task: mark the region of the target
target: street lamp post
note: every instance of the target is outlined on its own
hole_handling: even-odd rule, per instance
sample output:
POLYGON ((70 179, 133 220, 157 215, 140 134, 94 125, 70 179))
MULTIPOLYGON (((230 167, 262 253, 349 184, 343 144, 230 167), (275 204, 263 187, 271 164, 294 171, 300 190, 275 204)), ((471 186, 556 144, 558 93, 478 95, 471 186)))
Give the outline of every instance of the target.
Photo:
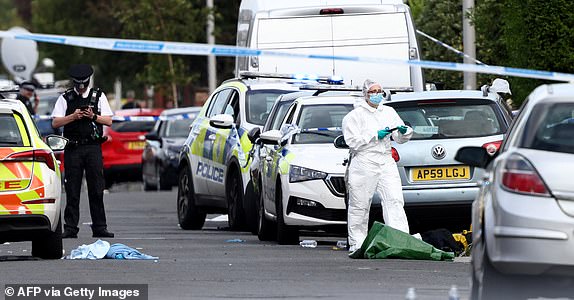
MULTIPOLYGON (((476 56, 475 33, 475 28, 471 23, 468 15, 474 7, 474 0, 463 0, 463 47, 464 53, 473 58, 477 57, 476 56)), ((464 72, 464 89, 471 90, 476 89, 476 73, 472 72, 464 72)), ((476 63, 467 57, 464 58, 464 63, 476 63)))

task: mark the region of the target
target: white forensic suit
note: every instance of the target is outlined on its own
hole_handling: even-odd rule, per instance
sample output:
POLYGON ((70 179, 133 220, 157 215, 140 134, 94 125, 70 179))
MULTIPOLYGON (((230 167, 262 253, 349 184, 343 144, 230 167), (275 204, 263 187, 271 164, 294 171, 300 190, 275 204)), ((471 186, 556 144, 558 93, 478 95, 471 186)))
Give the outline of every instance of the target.
POLYGON ((349 195, 348 212, 348 232, 350 252, 360 248, 367 235, 369 214, 372 198, 376 191, 380 195, 383 214, 385 224, 409 234, 409 227, 404 208, 404 201, 402 193, 402 186, 396 163, 392 157, 391 146, 391 134, 394 141, 398 143, 408 142, 414 131, 408 126, 404 135, 397 130, 379 140, 378 131, 387 127, 391 129, 405 124, 393 108, 382 104, 377 108, 372 107, 365 101, 355 104, 355 109, 344 117, 342 124, 344 138, 350 149, 352 157, 348 172, 347 190, 349 195))

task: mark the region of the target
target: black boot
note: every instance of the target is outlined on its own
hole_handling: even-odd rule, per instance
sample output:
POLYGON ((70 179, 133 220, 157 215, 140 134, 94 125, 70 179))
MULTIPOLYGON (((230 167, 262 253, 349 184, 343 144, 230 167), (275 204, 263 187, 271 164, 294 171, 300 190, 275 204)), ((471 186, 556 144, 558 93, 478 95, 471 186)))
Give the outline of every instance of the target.
POLYGON ((94 238, 98 237, 108 238, 112 238, 114 237, 114 233, 110 232, 107 229, 103 228, 105 229, 94 230, 93 232, 93 236, 94 238))
POLYGON ((65 230, 62 235, 62 238, 66 239, 69 238, 78 238, 77 233, 78 232, 74 232, 70 230, 65 230))

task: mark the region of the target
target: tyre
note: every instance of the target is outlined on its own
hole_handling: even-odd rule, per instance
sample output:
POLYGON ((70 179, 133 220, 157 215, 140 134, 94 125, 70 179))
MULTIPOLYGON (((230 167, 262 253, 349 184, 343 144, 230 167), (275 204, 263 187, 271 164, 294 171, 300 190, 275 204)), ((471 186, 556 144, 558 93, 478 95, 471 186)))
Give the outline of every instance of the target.
POLYGON ((252 180, 250 180, 247 185, 244 197, 243 198, 243 206, 245 214, 245 218, 248 230, 254 235, 258 233, 258 216, 257 207, 258 197, 257 193, 254 188, 252 180))
POLYGON ((44 234, 39 238, 32 240, 32 256, 44 259, 60 259, 63 255, 62 231, 61 219, 59 215, 58 220, 55 232, 50 231, 46 234, 44 234))
POLYGON ((284 221, 283 210, 283 195, 281 185, 278 181, 276 188, 276 194, 275 199, 277 219, 277 242, 281 245, 293 245, 298 244, 299 240, 299 233, 298 229, 292 226, 286 225, 284 221))
POLYGON ((157 179, 157 185, 156 185, 159 190, 165 191, 169 191, 173 188, 172 187, 168 182, 166 175, 163 175, 158 166, 156 169, 157 169, 157 175, 156 173, 157 179))
POLYGON ((190 169, 186 166, 180 171, 178 179, 178 189, 177 208, 179 225, 182 229, 189 230, 198 230, 202 229, 207 215, 197 207, 195 201, 195 196, 190 169))
POLYGON ((265 213, 263 197, 263 192, 261 187, 258 194, 257 213, 257 224, 258 222, 257 234, 260 241, 274 241, 276 238, 276 233, 277 231, 275 227, 275 223, 269 220, 265 217, 265 213))
POLYGON ((144 192, 145 191, 156 191, 157 189, 157 187, 151 184, 147 181, 145 175, 142 179, 144 192))
POLYGON ((235 230, 239 230, 245 228, 245 220, 243 208, 243 186, 241 176, 235 171, 230 173, 230 175, 228 178, 227 196, 228 220, 228 224, 231 229, 235 230))

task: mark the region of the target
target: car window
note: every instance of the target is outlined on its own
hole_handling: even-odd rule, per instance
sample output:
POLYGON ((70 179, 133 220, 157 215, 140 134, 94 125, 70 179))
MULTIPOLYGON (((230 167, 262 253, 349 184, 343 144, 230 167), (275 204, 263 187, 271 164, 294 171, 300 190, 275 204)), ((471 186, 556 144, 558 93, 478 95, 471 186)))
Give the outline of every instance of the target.
POLYGON ((228 102, 225 107, 224 115, 225 114, 232 116, 236 124, 238 123, 239 119, 240 112, 239 103, 239 95, 237 91, 233 90, 228 102))
POLYGON ((574 154, 574 103, 540 103, 535 106, 530 114, 530 118, 527 122, 524 131, 524 135, 519 147, 541 150, 574 154))
POLYGON ((16 120, 12 114, 0 114, 0 146, 23 146, 23 140, 19 129, 16 120))
POLYGON ((195 120, 191 119, 182 119, 180 120, 170 120, 166 122, 162 127, 162 136, 167 137, 187 137, 189 133, 191 123, 195 120))
POLYGON ((294 101, 284 101, 279 103, 273 116, 270 117, 274 118, 272 120, 271 128, 267 130, 279 130, 287 112, 290 106, 294 101))
POLYGON ((216 115, 224 113, 224 109, 230 94, 233 92, 233 89, 224 89, 216 94, 210 104, 210 106, 207 113, 207 117, 211 117, 216 115))
POLYGON ((275 102, 279 96, 287 92, 282 90, 251 90, 247 92, 246 99, 246 118, 248 122, 253 124, 260 125, 264 125, 275 102))
POLYGON ((349 112, 353 110, 353 105, 349 104, 338 104, 336 105, 330 104, 328 105, 306 105, 301 108, 297 124, 301 131, 301 132, 293 137, 293 144, 323 143, 332 143, 336 137, 342 134, 341 128, 343 119, 349 112))
POLYGON ((497 108, 496 104, 489 101, 481 101, 463 100, 451 100, 411 101, 394 104, 386 104, 393 106, 405 124, 413 128, 414 133, 411 139, 416 140, 477 137, 501 134, 505 132, 506 126, 502 119, 501 108, 497 108))
POLYGON ((116 132, 149 132, 154 129, 155 121, 114 121, 111 126, 111 129, 116 132))

